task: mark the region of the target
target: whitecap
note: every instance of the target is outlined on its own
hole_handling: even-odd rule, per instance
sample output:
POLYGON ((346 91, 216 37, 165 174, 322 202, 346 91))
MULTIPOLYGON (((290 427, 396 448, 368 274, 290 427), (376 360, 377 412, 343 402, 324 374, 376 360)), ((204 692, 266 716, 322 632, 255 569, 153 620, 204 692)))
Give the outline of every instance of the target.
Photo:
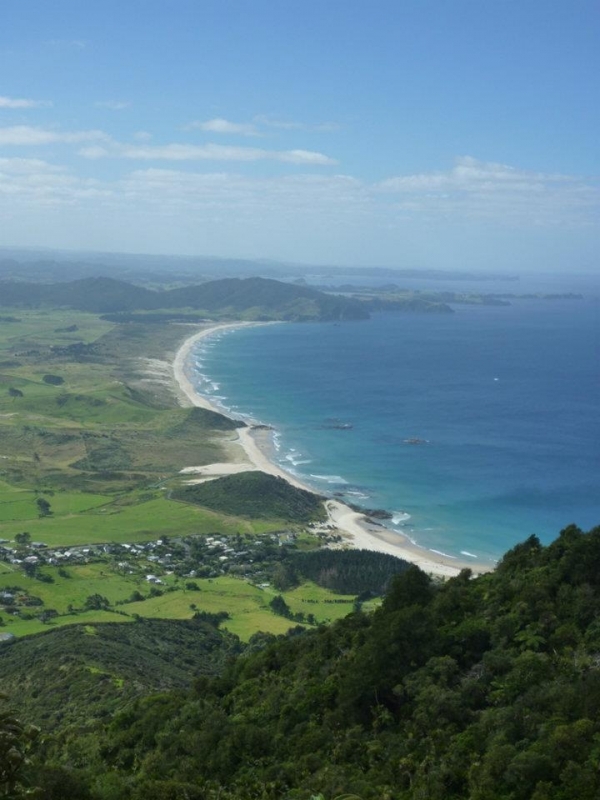
POLYGON ((285 459, 291 463, 295 466, 310 463, 310 459, 302 459, 302 454, 293 450, 285 456, 285 459))
POLYGON ((461 554, 472 558, 477 558, 477 556, 467 551, 460 551, 461 554))
POLYGON ((345 479, 340 476, 336 475, 327 475, 311 474, 311 478, 312 477, 316 479, 323 480, 331 484, 346 484, 348 483, 345 479))
POLYGON ((393 515, 391 521, 393 525, 402 525, 408 521, 411 517, 411 515, 402 511, 397 512, 393 512, 393 515))
POLYGON ((456 559, 456 556, 453 556, 442 551, 437 550, 432 548, 429 548, 430 552, 432 552, 438 555, 440 555, 447 558, 456 559))

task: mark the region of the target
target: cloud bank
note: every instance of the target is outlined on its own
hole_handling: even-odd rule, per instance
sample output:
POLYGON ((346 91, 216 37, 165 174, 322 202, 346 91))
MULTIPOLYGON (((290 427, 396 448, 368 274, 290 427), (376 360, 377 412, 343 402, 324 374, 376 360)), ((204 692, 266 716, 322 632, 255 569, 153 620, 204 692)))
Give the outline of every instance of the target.
POLYGON ((108 141, 103 145, 94 145, 82 148, 78 151, 81 156, 91 159, 112 158, 165 161, 227 161, 252 162, 268 160, 301 165, 335 165, 337 161, 321 153, 300 149, 279 151, 239 146, 229 146, 210 143, 203 145, 173 143, 162 145, 133 144, 108 141))
POLYGON ((0 96, 0 109, 25 109, 47 107, 51 107, 53 104, 49 101, 44 101, 19 98, 13 98, 5 96, 0 96))

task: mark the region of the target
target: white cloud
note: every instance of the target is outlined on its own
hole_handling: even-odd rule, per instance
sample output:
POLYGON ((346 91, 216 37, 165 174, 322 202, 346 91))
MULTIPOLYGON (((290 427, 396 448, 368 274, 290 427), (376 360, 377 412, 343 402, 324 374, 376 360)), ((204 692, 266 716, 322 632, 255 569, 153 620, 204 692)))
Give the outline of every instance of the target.
POLYGON ((73 206, 89 200, 94 202, 112 196, 112 189, 93 179, 78 177, 64 168, 39 159, 7 158, 0 158, 0 203, 11 212, 20 206, 25 208, 26 213, 31 213, 36 206, 46 207, 73 206))
POLYGON ((260 134, 255 125, 251 123, 235 123, 222 118, 215 118, 204 122, 198 121, 192 122, 186 127, 190 129, 197 129, 206 132, 224 134, 228 134, 248 136, 259 136, 260 134))
POLYGON ((52 172, 62 172, 63 168, 49 163, 40 159, 12 158, 0 158, 0 175, 9 175, 30 174, 52 172))
MULTIPOLYGON (((273 155, 267 157, 273 157, 277 160, 291 163, 317 165, 329 164, 330 165, 337 164, 338 162, 318 152, 310 151, 299 149, 285 151, 278 151, 273 155)), ((272 153, 272 151, 267 152, 272 153)))
POLYGON ((485 162, 466 156, 457 158, 453 168, 445 172, 420 173, 393 177, 379 182, 375 187, 379 192, 400 195, 397 209, 421 215, 430 214, 486 219, 497 222, 555 224, 584 219, 591 210, 596 214, 600 203, 600 191, 594 181, 561 174, 534 172, 495 162, 485 162))
POLYGON ((556 183, 573 182, 573 177, 553 174, 530 172, 496 162, 483 162, 468 156, 456 158, 454 167, 450 171, 416 174, 389 178, 379 183, 379 188, 384 190, 404 192, 442 189, 468 192, 473 191, 494 191, 507 189, 514 190, 536 191, 549 184, 556 183))
POLYGON ((114 111, 118 111, 126 109, 132 106, 129 101, 121 101, 109 100, 107 101, 97 101, 94 105, 99 108, 103 108, 108 109, 114 111))
POLYGON ((505 165, 462 157, 448 170, 409 174, 370 184, 351 176, 311 168, 312 151, 275 151, 207 145, 208 150, 188 145, 121 144, 102 134, 98 140, 89 140, 84 149, 90 159, 117 156, 138 167, 119 177, 92 179, 81 173, 88 168, 93 175, 99 165, 79 161, 78 172, 35 158, 0 158, 0 217, 5 220, 36 220, 40 230, 57 230, 52 221, 61 219, 66 243, 73 234, 73 219, 82 220, 78 229, 88 235, 93 229, 115 243, 121 235, 131 249, 153 241, 152 247, 178 249, 187 236, 192 249, 249 247, 253 240, 256 254, 269 253, 272 241, 282 250, 299 258, 303 252, 343 252, 352 260, 354 248, 378 247, 388 237, 396 248, 426 229, 425 241, 447 241, 448 231, 492 231, 513 240, 516 228, 543 241, 554 227, 571 228, 579 238, 581 225, 599 221, 600 193, 595 182, 570 176, 521 170, 505 165), (305 165, 304 171, 276 170, 287 174, 249 174, 250 170, 235 171, 237 163, 275 158, 305 165), (211 161, 225 162, 221 171, 211 161), (158 166, 167 159, 177 163, 158 166))
POLYGON ((11 109, 23 109, 47 107, 51 107, 53 104, 49 101, 43 101, 20 98, 13 98, 5 96, 0 96, 0 108, 11 109))
MULTIPOLYGON (((253 175, 228 163, 221 172, 211 164, 140 164, 121 177, 105 176, 99 181, 40 159, 0 158, 0 216, 12 238, 21 229, 23 242, 160 252, 212 252, 225 255, 282 257, 295 260, 373 263, 427 257, 434 263, 465 263, 470 258, 490 262, 508 258, 509 250, 496 247, 494 242, 516 243, 510 252, 518 257, 522 242, 536 251, 538 259, 552 256, 553 231, 575 245, 584 242, 596 252, 600 197, 596 184, 571 176, 529 172, 502 165, 460 158, 449 171, 406 175, 371 185, 354 177, 308 169, 280 174, 253 175), (479 238, 487 244, 478 249, 479 238)), ((119 144, 107 139, 94 144, 106 153, 119 144)), ((80 161, 77 168, 95 171, 99 165, 80 161)))
POLYGON ((252 122, 240 123, 232 122, 223 118, 216 118, 205 121, 195 121, 189 124, 185 129, 195 129, 210 133, 250 136, 263 136, 267 134, 260 129, 262 128, 289 131, 331 132, 340 129, 337 123, 330 122, 310 124, 300 122, 280 120, 267 115, 256 115, 252 122))
POLYGON ((88 41, 81 39, 74 39, 70 40, 66 39, 53 39, 48 42, 48 44, 54 47, 67 48, 69 49, 82 50, 86 49, 88 45, 88 41))
POLYGON ((333 122, 328 122, 312 124, 294 121, 281 120, 269 115, 258 115, 254 117, 254 122, 258 125, 264 126, 270 128, 282 130, 298 130, 320 132, 332 132, 340 129, 340 124, 333 122))
POLYGON ((0 145, 21 146, 31 146, 58 143, 76 144, 88 141, 106 140, 108 136, 104 132, 97 130, 67 132, 56 130, 22 125, 18 126, 0 127, 0 145))
POLYGON ((119 183, 119 199, 113 201, 125 210, 130 207, 151 215, 155 219, 175 215, 181 222, 195 220, 205 225, 212 219, 237 230, 248 224, 265 235, 270 225, 266 220, 271 220, 274 232, 279 225, 290 226, 291 235, 303 225, 317 225, 320 229, 329 225, 351 225, 369 213, 372 204, 365 186, 354 178, 342 175, 283 175, 259 178, 228 172, 187 172, 175 169, 151 168, 133 171, 119 183))
POLYGON ((334 159, 317 152, 297 149, 283 151, 237 146, 229 146, 213 144, 197 145, 174 143, 162 145, 131 144, 108 141, 103 145, 94 145, 80 149, 79 154, 87 158, 94 159, 110 157, 145 160, 195 161, 201 160, 222 161, 253 162, 267 160, 304 165, 332 165, 337 163, 334 159))

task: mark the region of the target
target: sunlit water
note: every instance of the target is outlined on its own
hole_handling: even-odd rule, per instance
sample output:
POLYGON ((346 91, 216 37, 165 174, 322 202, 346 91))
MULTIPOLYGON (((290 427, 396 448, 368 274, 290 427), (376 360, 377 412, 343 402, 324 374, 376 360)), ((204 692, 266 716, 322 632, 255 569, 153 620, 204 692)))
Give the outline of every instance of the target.
POLYGON ((197 387, 237 414, 243 413, 275 427, 275 458, 320 491, 335 493, 363 506, 385 508, 395 515, 389 525, 424 546, 464 560, 497 558, 508 548, 535 532, 546 543, 571 521, 586 529, 600 523, 600 304, 592 291, 581 301, 519 301, 508 307, 457 307, 454 315, 377 314, 369 321, 337 324, 282 324, 221 333, 200 344, 194 354, 197 387))

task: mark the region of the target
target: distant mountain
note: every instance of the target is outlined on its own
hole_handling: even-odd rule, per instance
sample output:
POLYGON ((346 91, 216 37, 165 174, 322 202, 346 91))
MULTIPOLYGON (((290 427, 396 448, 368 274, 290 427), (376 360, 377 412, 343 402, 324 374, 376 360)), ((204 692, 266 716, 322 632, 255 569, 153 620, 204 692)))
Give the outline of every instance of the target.
POLYGON ((252 308, 268 310, 281 310, 285 317, 291 319, 310 319, 317 318, 327 320, 356 319, 365 318, 369 315, 360 302, 326 294, 316 289, 257 277, 244 279, 234 278, 208 282, 200 285, 171 290, 161 293, 163 307, 186 307, 199 308, 211 311, 229 309, 233 312, 240 312, 252 308))
POLYGON ((42 305, 62 306, 96 313, 119 314, 125 312, 146 311, 161 309, 188 309, 201 310, 209 315, 240 317, 263 320, 274 319, 294 321, 363 319, 368 317, 368 311, 360 301, 325 294, 317 290, 263 278, 225 279, 188 287, 159 291, 152 290, 119 280, 105 277, 93 277, 64 283, 36 284, 8 281, 0 282, 0 305, 34 307, 42 305))
POLYGON ((385 267, 374 265, 356 267, 326 264, 313 264, 267 259, 226 258, 202 255, 197 256, 139 254, 129 253, 60 250, 45 248, 0 247, 0 278, 47 282, 63 281, 88 277, 100 274, 117 277, 136 282, 170 285, 231 277, 258 276, 289 280, 304 278, 311 284, 327 282, 332 279, 339 283, 351 278, 379 277, 397 281, 413 278, 424 280, 454 280, 458 281, 517 280, 515 275, 462 270, 424 269, 385 267))

